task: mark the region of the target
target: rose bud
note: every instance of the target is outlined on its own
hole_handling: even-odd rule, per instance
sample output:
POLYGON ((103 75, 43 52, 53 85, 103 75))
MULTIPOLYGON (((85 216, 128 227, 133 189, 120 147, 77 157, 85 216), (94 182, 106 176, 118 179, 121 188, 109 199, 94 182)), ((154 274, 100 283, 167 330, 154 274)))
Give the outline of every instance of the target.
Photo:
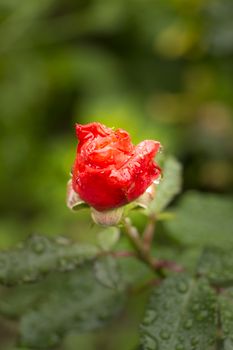
MULTIPOLYGON (((161 171, 158 165, 154 162, 154 158, 160 147, 160 143, 152 140, 145 140, 135 146, 132 143, 129 135, 125 130, 121 129, 114 130, 99 123, 91 123, 86 125, 76 124, 76 131, 79 142, 77 149, 77 155, 73 166, 72 183, 72 190, 79 196, 74 198, 74 202, 83 201, 95 209, 91 214, 96 218, 96 211, 101 212, 110 211, 112 216, 112 209, 118 208, 127 204, 135 200, 145 193, 148 188, 152 185, 154 181, 160 178, 161 171)), ((119 222, 119 212, 116 216, 116 221, 119 222)), ((71 200, 70 207, 74 206, 71 200)), ((95 219, 99 222, 103 219, 95 219)), ((112 223, 115 220, 109 219, 112 223)), ((109 221, 105 218, 105 222, 109 221)))

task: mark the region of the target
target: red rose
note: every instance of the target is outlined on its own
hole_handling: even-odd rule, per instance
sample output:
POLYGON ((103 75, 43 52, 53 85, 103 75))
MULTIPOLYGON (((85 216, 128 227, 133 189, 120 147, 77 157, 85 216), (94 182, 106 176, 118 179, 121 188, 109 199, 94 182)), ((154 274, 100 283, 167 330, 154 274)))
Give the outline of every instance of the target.
POLYGON ((73 169, 72 183, 73 189, 80 197, 82 200, 99 211, 103 211, 108 210, 122 206, 134 200, 144 193, 149 186, 159 177, 161 172, 159 167, 153 160, 160 147, 160 143, 156 141, 146 140, 135 146, 131 143, 130 135, 122 129, 113 130, 99 123, 91 123, 86 125, 76 124, 76 131, 79 142, 77 150, 77 154, 73 169))

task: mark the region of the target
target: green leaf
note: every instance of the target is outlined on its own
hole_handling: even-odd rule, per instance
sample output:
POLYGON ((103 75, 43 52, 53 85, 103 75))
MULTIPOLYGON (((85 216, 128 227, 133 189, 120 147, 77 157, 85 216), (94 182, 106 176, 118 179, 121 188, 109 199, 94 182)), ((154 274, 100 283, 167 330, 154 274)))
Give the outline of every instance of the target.
POLYGON ((33 306, 38 300, 46 295, 47 291, 44 284, 43 285, 33 284, 23 285, 17 286, 13 288, 5 288, 5 290, 1 291, 0 304, 0 314, 6 317, 11 318, 17 318, 20 316, 33 306))
POLYGON ((217 320, 216 314, 216 300, 214 292, 209 286, 205 280, 196 281, 184 275, 171 277, 164 281, 160 286, 155 288, 146 311, 144 319, 141 328, 141 341, 143 350, 194 350, 206 350, 213 349, 213 345, 215 341, 216 324, 217 320))
POLYGON ((114 316, 118 314, 124 302, 124 295, 113 289, 104 287, 95 278, 92 267, 87 264, 74 271, 68 272, 65 274, 57 274, 53 282, 53 288, 48 290, 46 298, 35 308, 24 315, 21 321, 20 329, 21 335, 21 345, 26 346, 44 349, 49 349, 59 343, 63 336, 68 332, 75 329, 80 332, 93 330, 103 326, 111 320, 114 316))
POLYGON ((165 225, 168 231, 176 238, 183 243, 189 245, 207 245, 224 247, 233 246, 233 230, 232 232, 233 224, 233 203, 231 198, 225 196, 209 194, 203 194, 196 192, 187 192, 182 198, 176 210, 174 211, 175 219, 170 221, 166 221, 165 225))
POLYGON ((15 249, 0 253, 0 283, 7 285, 13 285, 35 281, 50 272, 55 271, 70 271, 86 261, 93 260, 97 256, 99 251, 98 248, 92 245, 76 243, 71 244, 69 241, 61 237, 56 240, 51 240, 43 236, 33 236, 26 241, 23 245, 15 249))
POLYGON ((221 328, 222 330, 223 346, 223 350, 233 350, 233 288, 230 288, 226 290, 219 296, 220 322, 221 328))
POLYGON ((177 194, 181 191, 182 179, 182 168, 180 163, 174 158, 170 156, 165 161, 163 167, 163 177, 160 183, 156 189, 156 194, 154 199, 149 206, 148 210, 150 212, 158 214, 163 211, 177 194))
POLYGON ((202 254, 198 265, 197 272, 200 275, 207 277, 211 283, 217 286, 226 286, 233 285, 233 256, 232 254, 233 248, 223 249, 214 247, 210 248, 205 248, 202 254))
POLYGON ((97 237, 99 245, 102 250, 107 251, 111 250, 113 247, 118 241, 120 237, 120 232, 119 228, 115 227, 108 227, 97 234, 97 237))
POLYGON ((122 286, 122 282, 118 264, 117 263, 116 259, 110 256, 106 256, 106 257, 99 258, 99 259, 95 261, 94 266, 95 275, 98 281, 104 285, 105 286, 110 288, 117 289, 121 290, 122 286))

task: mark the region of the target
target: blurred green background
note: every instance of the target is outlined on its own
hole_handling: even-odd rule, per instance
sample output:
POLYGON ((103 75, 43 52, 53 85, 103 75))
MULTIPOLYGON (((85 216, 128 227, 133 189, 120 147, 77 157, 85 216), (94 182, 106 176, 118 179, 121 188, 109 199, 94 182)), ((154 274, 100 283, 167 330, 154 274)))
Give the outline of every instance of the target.
MULTIPOLYGON (((74 131, 75 122, 83 123, 98 121, 110 126, 125 128, 130 132, 135 143, 146 138, 162 141, 164 152, 176 155, 184 165, 184 190, 195 189, 206 192, 232 193, 233 187, 232 147, 233 125, 233 0, 32 0, 0 0, 0 210, 0 248, 5 249, 33 233, 52 235, 59 234, 82 240, 86 238, 86 232, 94 232, 88 212, 84 210, 75 215, 66 208, 65 201, 66 185, 74 158, 77 142, 74 131)), ((64 350, 85 349, 103 349, 103 340, 94 336, 78 336, 74 334, 67 339, 64 350)), ((124 325, 118 335, 119 344, 108 345, 107 349, 123 349, 122 342, 127 350, 136 344, 135 335, 130 336, 131 328, 124 325)), ((10 343, 10 337, 4 330, 0 334, 4 350, 10 343)))

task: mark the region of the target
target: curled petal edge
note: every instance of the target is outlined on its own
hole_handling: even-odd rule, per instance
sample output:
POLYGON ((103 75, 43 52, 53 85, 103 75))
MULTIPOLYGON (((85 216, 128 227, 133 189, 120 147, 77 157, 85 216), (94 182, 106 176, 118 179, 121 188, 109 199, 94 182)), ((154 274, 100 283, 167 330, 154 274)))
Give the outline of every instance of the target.
POLYGON ((68 208, 74 211, 85 207, 89 207, 79 196, 73 189, 72 182, 72 180, 70 179, 67 184, 67 192, 66 203, 68 208))

